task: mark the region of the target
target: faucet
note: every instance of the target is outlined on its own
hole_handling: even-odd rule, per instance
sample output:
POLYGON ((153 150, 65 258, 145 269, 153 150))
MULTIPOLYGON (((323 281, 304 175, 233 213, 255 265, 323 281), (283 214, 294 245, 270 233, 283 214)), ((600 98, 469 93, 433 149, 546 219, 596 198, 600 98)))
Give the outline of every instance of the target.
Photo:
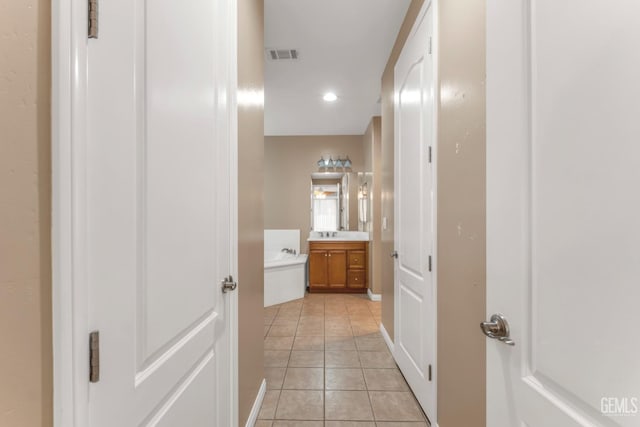
POLYGON ((294 249, 288 248, 284 248, 280 251, 283 252, 295 255, 297 254, 297 251, 294 249))

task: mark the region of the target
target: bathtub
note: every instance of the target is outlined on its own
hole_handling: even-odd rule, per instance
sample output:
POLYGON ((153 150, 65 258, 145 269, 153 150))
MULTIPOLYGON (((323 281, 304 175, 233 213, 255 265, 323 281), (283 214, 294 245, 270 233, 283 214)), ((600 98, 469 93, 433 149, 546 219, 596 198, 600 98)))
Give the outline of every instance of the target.
POLYGON ((304 297, 307 284, 306 275, 307 270, 306 265, 308 256, 304 254, 295 255, 282 252, 275 252, 265 251, 264 268, 264 305, 265 307, 286 302, 304 297))

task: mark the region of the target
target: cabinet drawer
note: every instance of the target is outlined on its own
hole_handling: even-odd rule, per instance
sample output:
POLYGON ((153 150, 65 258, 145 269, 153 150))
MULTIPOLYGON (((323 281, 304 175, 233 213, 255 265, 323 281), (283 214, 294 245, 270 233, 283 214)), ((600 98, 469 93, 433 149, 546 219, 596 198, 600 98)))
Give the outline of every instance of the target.
POLYGON ((347 281, 347 286, 351 288, 362 288, 366 287, 366 275, 364 270, 349 270, 347 276, 348 276, 347 281))
POLYGON ((365 251, 349 251, 348 258, 348 269, 365 269, 365 251))

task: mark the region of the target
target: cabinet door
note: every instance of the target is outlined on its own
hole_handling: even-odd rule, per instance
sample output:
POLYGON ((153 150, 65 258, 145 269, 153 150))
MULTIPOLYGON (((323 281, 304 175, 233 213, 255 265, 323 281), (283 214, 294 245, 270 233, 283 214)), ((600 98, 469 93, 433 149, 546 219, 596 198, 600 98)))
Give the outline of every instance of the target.
POLYGON ((328 282, 330 287, 337 288, 342 288, 346 287, 347 253, 345 250, 330 250, 328 253, 328 274, 329 278, 328 282))
POLYGON ((309 281, 310 287, 326 287, 328 283, 328 255, 327 251, 319 250, 310 250, 309 269, 309 281))

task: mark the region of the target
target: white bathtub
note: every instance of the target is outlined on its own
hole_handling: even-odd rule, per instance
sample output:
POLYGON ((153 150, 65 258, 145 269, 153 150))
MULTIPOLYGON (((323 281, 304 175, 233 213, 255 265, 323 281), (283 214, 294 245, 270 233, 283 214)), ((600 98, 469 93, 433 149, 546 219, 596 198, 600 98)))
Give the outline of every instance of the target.
POLYGON ((294 255, 282 252, 273 252, 265 251, 264 270, 264 307, 286 302, 304 297, 307 284, 306 281, 306 272, 307 254, 294 255))

